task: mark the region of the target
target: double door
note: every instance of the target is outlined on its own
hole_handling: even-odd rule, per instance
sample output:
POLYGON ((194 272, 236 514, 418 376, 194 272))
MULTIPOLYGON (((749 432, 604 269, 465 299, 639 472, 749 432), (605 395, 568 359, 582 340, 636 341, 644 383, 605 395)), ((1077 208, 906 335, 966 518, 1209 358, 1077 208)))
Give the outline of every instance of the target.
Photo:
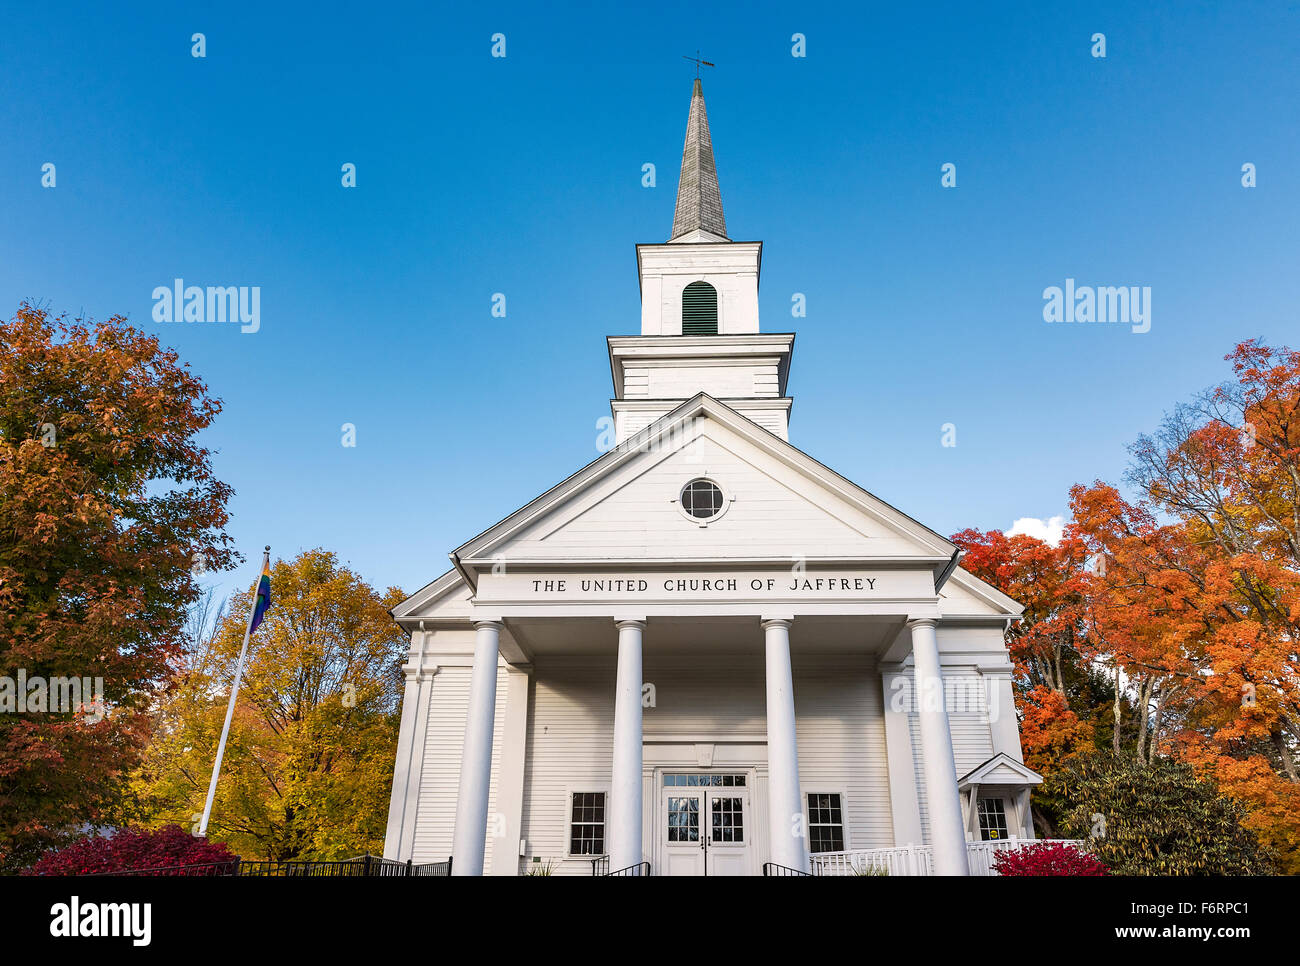
POLYGON ((747 875, 750 870, 750 791, 744 774, 701 773, 663 775, 659 817, 664 873, 670 875, 747 875))

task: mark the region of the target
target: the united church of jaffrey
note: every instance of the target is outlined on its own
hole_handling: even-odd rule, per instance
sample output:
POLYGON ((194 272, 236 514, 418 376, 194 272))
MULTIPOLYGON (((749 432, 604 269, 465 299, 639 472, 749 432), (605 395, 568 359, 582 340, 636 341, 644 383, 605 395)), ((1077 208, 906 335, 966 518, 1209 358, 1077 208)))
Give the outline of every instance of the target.
POLYGON ((790 442, 792 332, 760 332, 758 304, 762 243, 728 237, 702 88, 697 78, 692 92, 671 238, 636 246, 642 309, 640 334, 608 337, 616 447, 450 553, 453 566, 394 609, 411 640, 385 850, 386 857, 427 863, 452 858, 452 874, 517 875, 543 867, 557 874, 747 875, 886 868, 893 874, 968 874, 984 846, 1033 835, 1028 792, 1041 779, 1023 764, 1004 630, 1022 610, 1016 602, 961 569, 956 545, 818 462, 790 442))

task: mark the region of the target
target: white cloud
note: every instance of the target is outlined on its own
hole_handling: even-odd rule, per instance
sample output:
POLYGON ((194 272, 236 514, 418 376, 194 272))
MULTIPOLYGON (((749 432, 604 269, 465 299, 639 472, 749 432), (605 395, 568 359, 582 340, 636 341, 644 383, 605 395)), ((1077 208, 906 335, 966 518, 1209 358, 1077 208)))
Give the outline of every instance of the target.
POLYGON ((1050 517, 1046 522, 1038 518, 1026 517, 1015 520, 1012 526, 1005 532, 1008 537, 1023 534, 1031 536, 1044 541, 1053 546, 1058 545, 1062 539, 1066 520, 1064 516, 1059 515, 1050 517))

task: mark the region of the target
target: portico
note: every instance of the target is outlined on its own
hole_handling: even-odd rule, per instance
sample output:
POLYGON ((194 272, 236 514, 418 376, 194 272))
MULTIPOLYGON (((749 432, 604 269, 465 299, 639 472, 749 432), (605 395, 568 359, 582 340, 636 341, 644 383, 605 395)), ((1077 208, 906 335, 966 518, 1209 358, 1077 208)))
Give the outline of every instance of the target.
POLYGON ((1020 606, 961 569, 955 544, 817 461, 789 442, 791 335, 758 333, 760 243, 727 239, 702 92, 695 82, 672 239, 636 249, 642 292, 642 334, 609 338, 612 437, 597 459, 450 553, 452 568, 392 611, 412 639, 385 855, 399 859, 453 856, 453 875, 586 874, 602 869, 674 874, 761 874, 765 864, 798 874, 857 849, 912 849, 938 874, 966 875, 968 840, 988 835, 987 816, 1026 814, 1027 778, 995 757, 1021 760, 1004 632, 1020 606))
MULTIPOLYGON (((935 579, 952 580, 951 559, 938 555, 907 561, 803 562, 800 574, 760 560, 629 568, 598 564, 512 568, 490 558, 459 559, 476 589, 454 615, 421 618, 412 636, 423 664, 438 660, 438 641, 473 631, 463 740, 455 797, 454 873, 465 875, 519 871, 506 830, 537 826, 537 817, 523 817, 524 794, 498 787, 496 809, 488 809, 492 767, 524 781, 527 725, 541 720, 526 683, 510 690, 497 685, 502 675, 562 688, 574 676, 608 691, 603 703, 611 710, 606 776, 586 783, 604 795, 601 851, 613 871, 647 863, 659 872, 717 866, 732 873, 758 873, 766 861, 805 872, 809 867, 808 800, 800 772, 799 722, 824 713, 816 692, 802 696, 794 673, 857 680, 857 693, 872 688, 885 729, 915 728, 921 769, 900 760, 889 782, 905 781, 917 789, 900 822, 890 801, 890 826, 914 825, 917 798, 929 803, 929 840, 936 872, 965 874, 967 809, 959 794, 937 633, 952 594, 934 593, 935 579), (689 705, 699 692, 734 670, 748 686, 715 698, 713 711, 689 705), (908 687, 900 690, 880 667, 904 668, 908 687), (516 718, 515 734, 497 734, 498 722, 516 718), (746 720, 744 726, 727 733, 728 711, 746 720), (495 829, 491 866, 483 859, 495 829), (496 697, 509 692, 503 715, 496 697), (623 606, 609 605, 610 586, 623 606), (714 791, 710 775, 728 783, 714 791), (713 843, 714 821, 722 839, 713 843)), ((998 634, 1006 615, 983 622, 998 634)), ((994 694, 1001 678, 990 676, 987 685, 994 694)))

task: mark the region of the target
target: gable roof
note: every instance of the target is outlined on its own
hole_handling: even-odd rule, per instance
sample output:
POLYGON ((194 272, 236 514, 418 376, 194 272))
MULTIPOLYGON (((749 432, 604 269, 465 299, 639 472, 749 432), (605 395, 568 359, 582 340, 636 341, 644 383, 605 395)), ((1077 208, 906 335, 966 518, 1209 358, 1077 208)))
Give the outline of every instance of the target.
POLYGON ((453 556, 465 559, 488 557, 513 534, 627 463, 654 449, 660 439, 673 439, 677 428, 697 418, 714 420, 847 501, 902 535, 906 535, 934 556, 949 560, 958 549, 951 541, 838 474, 779 437, 706 393, 698 393, 542 495, 456 549, 453 556))
POLYGON ((989 607, 1009 618, 1018 618, 1025 608, 1017 601, 980 578, 958 566, 954 570, 950 578, 943 586, 942 595, 956 606, 945 608, 945 617, 954 618, 964 616, 984 616, 981 611, 970 612, 969 605, 989 607))
POLYGON ((1043 777, 1004 752, 1000 752, 978 765, 958 780, 959 789, 963 790, 972 785, 1024 785, 1037 784, 1043 782, 1043 777))
MULTIPOLYGON (((463 597, 475 592, 477 568, 490 562, 499 549, 549 515, 559 513, 613 474, 652 451, 655 442, 672 434, 699 417, 715 421, 821 488, 828 498, 838 499, 909 542, 918 552, 907 559, 927 564, 934 570, 937 588, 949 585, 956 593, 979 608, 969 616, 989 616, 982 608, 1012 619, 1024 609, 1016 601, 955 565, 960 549, 945 537, 877 497, 706 393, 699 393, 456 549, 449 555, 454 567, 421 588, 391 611, 398 620, 426 610, 461 587, 463 597)), ((441 604, 457 616, 462 608, 445 601, 441 604)))
POLYGON ((616 471, 650 452, 657 440, 668 437, 691 420, 702 418, 716 421, 827 491, 915 545, 922 558, 931 561, 937 575, 950 573, 957 548, 951 541, 881 500, 708 394, 701 392, 512 513, 457 548, 450 556, 455 567, 413 594, 393 611, 395 617, 407 616, 443 596, 463 581, 474 587, 473 568, 462 562, 488 559, 515 536, 545 516, 558 510, 616 471))

